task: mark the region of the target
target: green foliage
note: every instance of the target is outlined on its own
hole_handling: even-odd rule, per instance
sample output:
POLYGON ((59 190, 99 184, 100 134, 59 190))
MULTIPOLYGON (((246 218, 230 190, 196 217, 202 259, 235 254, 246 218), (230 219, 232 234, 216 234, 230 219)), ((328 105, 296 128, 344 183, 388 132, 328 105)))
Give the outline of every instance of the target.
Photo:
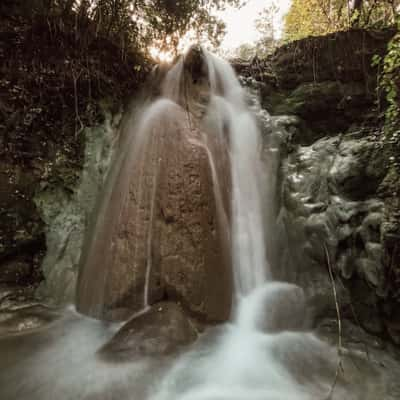
MULTIPOLYGON (((229 6, 239 7, 244 0, 87 0, 32 0, 29 8, 35 16, 50 21, 62 29, 71 25, 68 21, 72 19, 77 36, 81 36, 94 26, 97 35, 103 36, 118 42, 122 49, 134 48, 145 51, 150 44, 156 44, 162 50, 175 50, 179 41, 189 30, 200 39, 208 39, 214 46, 218 45, 223 36, 225 26, 222 21, 215 17, 215 12, 229 6)), ((22 8, 25 0, 15 0, 16 3, 20 2, 22 8)))
POLYGON ((335 0, 331 1, 321 0, 293 0, 292 6, 285 18, 285 25, 284 34, 285 40, 290 41, 300 39, 309 36, 315 36, 325 34, 343 29, 347 25, 346 16, 346 8, 347 0, 335 0))
POLYGON ((381 70, 378 83, 378 91, 384 93, 387 104, 387 107, 385 111, 386 125, 389 131, 399 127, 400 115, 400 17, 397 17, 397 32, 388 45, 386 56, 381 57, 377 55, 374 56, 372 62, 374 66, 378 66, 381 70))
POLYGON ((369 27, 382 28, 393 24, 400 5, 400 0, 361 0, 349 2, 348 0, 293 0, 291 7, 285 19, 285 28, 284 37, 286 41, 290 41, 300 39, 309 36, 316 36, 330 33, 355 27, 369 27))

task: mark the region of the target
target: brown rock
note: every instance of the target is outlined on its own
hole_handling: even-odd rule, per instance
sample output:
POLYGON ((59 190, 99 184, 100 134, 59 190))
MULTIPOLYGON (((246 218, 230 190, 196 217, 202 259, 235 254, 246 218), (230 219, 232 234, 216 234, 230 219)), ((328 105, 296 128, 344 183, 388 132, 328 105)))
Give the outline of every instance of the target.
POLYGON ((168 355, 179 350, 183 346, 190 344, 197 338, 197 333, 179 305, 171 302, 163 302, 155 305, 147 312, 135 317, 126 323, 114 336, 99 352, 100 356, 110 361, 121 361, 144 356, 159 356, 168 355))
MULTIPOLYGON (((227 196, 216 197, 208 153, 202 144, 202 134, 179 106, 167 100, 159 100, 147 113, 147 124, 135 133, 136 137, 126 147, 126 155, 116 166, 105 191, 103 201, 88 239, 82 260, 77 295, 77 306, 81 312, 100 318, 114 319, 125 318, 144 306, 146 274, 149 278, 147 301, 151 304, 165 297, 178 300, 192 313, 212 321, 225 320, 229 317, 231 300, 231 278, 230 253, 227 226, 227 196)), ((216 168, 218 176, 229 174, 226 169, 221 172, 220 160, 216 168)))

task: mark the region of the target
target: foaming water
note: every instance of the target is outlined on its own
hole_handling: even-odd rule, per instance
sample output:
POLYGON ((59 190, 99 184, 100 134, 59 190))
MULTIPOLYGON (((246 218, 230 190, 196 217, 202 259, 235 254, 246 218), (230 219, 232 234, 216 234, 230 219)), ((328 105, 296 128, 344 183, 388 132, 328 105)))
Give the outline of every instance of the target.
POLYGON ((0 361, 1 370, 0 379, 0 398, 10 400, 50 400, 59 399, 64 400, 103 399, 131 399, 132 392, 144 394, 149 383, 146 379, 148 368, 152 367, 152 373, 156 373, 155 365, 151 365, 145 360, 134 364, 126 365, 113 364, 104 362, 99 359, 97 353, 100 347, 112 337, 121 324, 108 324, 82 316, 71 310, 65 310, 63 317, 49 325, 34 332, 3 338, 0 342, 0 349, 2 357, 0 361))

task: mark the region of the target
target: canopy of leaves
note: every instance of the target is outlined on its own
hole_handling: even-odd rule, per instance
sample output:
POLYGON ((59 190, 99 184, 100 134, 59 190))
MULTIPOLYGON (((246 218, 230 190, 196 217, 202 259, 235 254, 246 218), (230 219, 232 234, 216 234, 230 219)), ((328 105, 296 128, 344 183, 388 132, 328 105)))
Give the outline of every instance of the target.
POLYGON ((397 32, 388 44, 386 56, 382 57, 375 55, 373 59, 373 64, 379 67, 380 74, 379 75, 378 90, 383 92, 387 105, 385 112, 386 122, 386 127, 388 128, 388 132, 392 133, 397 131, 397 136, 400 125, 400 16, 398 16, 396 21, 397 25, 397 32))
MULTIPOLYGON (((87 28, 94 29, 97 34, 119 42, 122 48, 132 48, 145 50, 149 44, 156 44, 160 49, 169 50, 176 48, 180 38, 189 31, 200 39, 209 40, 214 46, 218 45, 223 36, 225 29, 224 23, 215 16, 215 12, 229 6, 238 7, 243 4, 244 0, 31 0, 27 8, 33 16, 52 20, 57 19, 59 28, 72 25, 66 22, 74 20, 73 24, 77 34, 82 36, 87 28)), ((24 0, 3 0, 11 7, 15 7, 15 3, 19 3, 19 9, 24 7, 24 0)))
POLYGON ((393 24, 400 5, 400 0, 355 0, 351 1, 347 0, 293 0, 290 10, 285 19, 285 29, 284 36, 286 41, 297 40, 309 36, 316 36, 356 27, 377 27, 381 28, 393 24))

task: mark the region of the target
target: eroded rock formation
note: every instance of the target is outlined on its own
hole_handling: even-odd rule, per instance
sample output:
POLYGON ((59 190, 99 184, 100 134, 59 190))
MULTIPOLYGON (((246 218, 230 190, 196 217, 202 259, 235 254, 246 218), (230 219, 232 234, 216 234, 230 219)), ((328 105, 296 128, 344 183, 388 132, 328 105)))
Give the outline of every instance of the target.
MULTIPOLYGON (((130 133, 124 153, 116 164, 105 190, 102 202, 89 235, 82 259, 77 298, 79 311, 101 318, 112 319, 126 318, 134 312, 159 300, 172 299, 181 302, 189 312, 207 321, 222 321, 229 317, 232 293, 229 233, 227 218, 229 207, 229 179, 230 173, 227 146, 213 146, 214 140, 201 128, 195 111, 205 108, 190 96, 190 108, 186 111, 177 104, 167 99, 158 100, 145 111, 141 122, 130 133)), ((188 84, 195 85, 199 77, 197 72, 188 84)))

